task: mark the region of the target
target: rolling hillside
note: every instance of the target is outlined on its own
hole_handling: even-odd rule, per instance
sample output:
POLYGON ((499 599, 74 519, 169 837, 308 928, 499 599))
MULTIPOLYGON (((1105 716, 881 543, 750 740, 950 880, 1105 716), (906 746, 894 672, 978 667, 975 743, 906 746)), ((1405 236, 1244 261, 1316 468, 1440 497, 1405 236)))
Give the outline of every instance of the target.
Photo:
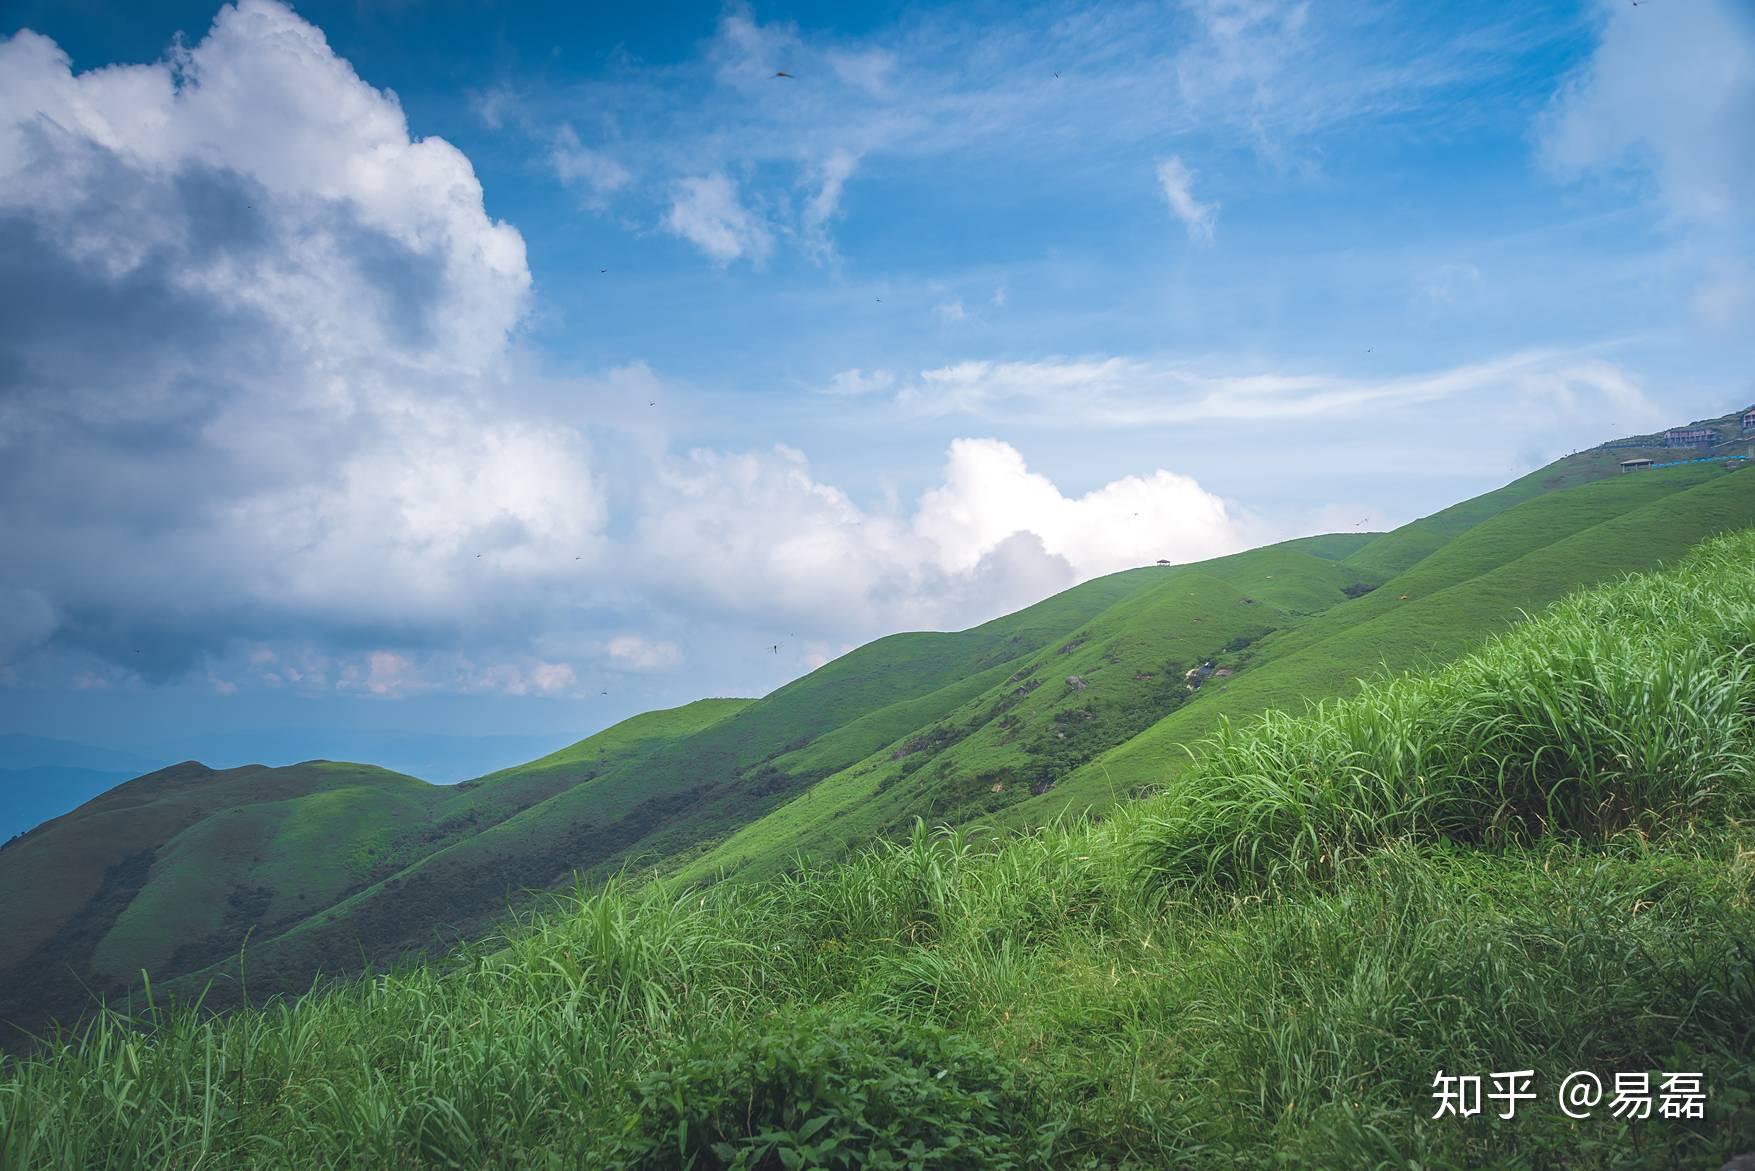
POLYGON ((899 740, 824 782, 680 868, 686 879, 773 873, 801 852, 825 857, 906 826, 915 815, 962 824, 985 814, 1001 824, 1026 825, 1095 807, 1168 783, 1190 758, 1184 748, 1210 733, 1219 721, 1344 693, 1363 677, 1442 662, 1573 588, 1672 558, 1706 535, 1755 524, 1755 476, 1698 464, 1661 473, 1582 480, 1555 475, 1556 490, 1530 498, 1523 482, 1469 505, 1474 524, 1462 528, 1455 508, 1376 539, 1319 570, 1282 546, 1166 572, 1163 591, 1118 607, 1076 632, 1061 675, 1082 670, 1083 690, 1068 688, 1043 655, 1004 684, 968 701, 942 728, 962 734, 899 740), (1427 543, 1402 534, 1435 528, 1455 534, 1381 586, 1372 576, 1427 543), (1234 673, 1189 690, 1182 676, 1189 667, 1209 660, 1234 673), (1311 588, 1318 582, 1371 585, 1359 597, 1322 600, 1311 588), (1048 684, 1016 705, 1006 702, 1020 682, 1048 684), (1249 603, 1235 586, 1219 586, 1220 574, 1249 589, 1249 603), (1391 551, 1379 559, 1362 556, 1382 544, 1391 551), (1242 613, 1259 626, 1235 625, 1242 613))
MULTIPOLYGON (((706 726, 740 707, 743 701, 702 701, 684 708, 638 716, 548 758, 457 786, 443 787, 368 766, 316 761, 282 768, 248 767, 218 771, 190 761, 130 781, 0 848, 0 997, 0 1020, 29 1030, 50 1016, 77 1013, 96 995, 125 989, 142 968, 165 980, 237 954, 248 936, 271 936, 345 901, 358 892, 564 788, 706 726)), ((521 888, 517 873, 483 873, 498 895, 521 888)), ((439 916, 420 925, 428 940, 448 921, 439 916)))
POLYGON ((1439 669, 1377 682, 1301 716, 1272 711, 1203 742, 1187 783, 1093 818, 993 841, 921 828, 836 864, 766 882, 605 884, 449 958, 283 1002, 215 1016, 183 1003, 95 1019, 86 1031, 0 1067, 0 1167, 766 1168, 856 1166, 1026 1169, 1563 1167, 1584 1171, 1741 1167, 1755 1127, 1755 685, 1748 652, 1755 629, 1755 531, 1705 541, 1662 569, 1574 593, 1439 669), (1516 1118, 1445 1116, 1434 1071, 1529 1071, 1516 1118), (1652 1104, 1649 1118, 1555 1093, 1572 1070, 1648 1077, 1624 1096, 1652 1104))
POLYGON ((803 854, 824 858, 907 832, 914 822, 1026 826, 1165 786, 1188 761, 1187 747, 1230 718, 1346 693, 1363 677, 1445 661, 1571 589, 1672 558, 1705 535, 1755 524, 1755 477, 1707 463, 1624 477, 1616 466, 1627 450, 1594 449, 1388 534, 1338 534, 1292 541, 1198 564, 1130 570, 1088 582, 1016 613, 959 633, 900 633, 866 645, 759 700, 707 700, 634 718, 541 759, 447 788, 363 766, 322 763, 213 771, 191 762, 133 780, 0 850, 0 1018, 28 1028, 125 989, 145 967, 159 986, 191 994, 212 982, 211 1004, 233 1001, 244 940, 252 993, 298 992, 320 973, 345 973, 478 936, 535 892, 652 866, 690 881, 775 874, 803 854))

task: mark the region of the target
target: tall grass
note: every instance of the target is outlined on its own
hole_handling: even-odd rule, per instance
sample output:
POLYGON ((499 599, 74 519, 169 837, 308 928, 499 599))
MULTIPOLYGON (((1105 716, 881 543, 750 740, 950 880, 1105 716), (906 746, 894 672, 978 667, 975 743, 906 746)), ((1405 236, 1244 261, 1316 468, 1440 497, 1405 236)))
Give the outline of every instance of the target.
POLYGON ((1002 840, 920 829, 845 864, 751 885, 607 884, 453 957, 222 1016, 164 1003, 104 1013, 0 1069, 0 1168, 1155 1167, 1709 1166, 1755 1135, 1755 837, 1739 819, 1749 814, 1754 537, 1713 542, 1674 569, 1575 597, 1440 674, 1369 687, 1357 699, 1220 733, 1187 787, 1115 812, 1002 840), (1570 1070, 1702 1070, 1711 1096, 1703 1121, 1567 1121, 1548 1100, 1514 1121, 1433 1119, 1428 1087, 1437 1072, 1536 1068, 1546 1093, 1570 1070))
POLYGON ((1399 838, 1502 845, 1557 834, 1602 838, 1627 830, 1650 835, 1697 821, 1745 817, 1751 812, 1755 763, 1755 582, 1747 535, 1708 541, 1676 569, 1577 594, 1435 674, 1396 678, 1298 716, 1274 711, 1250 726, 1223 725, 1177 790, 1152 811, 1138 838, 1146 869, 1156 883, 1212 882, 1261 892, 1302 878, 1323 877, 1399 838))

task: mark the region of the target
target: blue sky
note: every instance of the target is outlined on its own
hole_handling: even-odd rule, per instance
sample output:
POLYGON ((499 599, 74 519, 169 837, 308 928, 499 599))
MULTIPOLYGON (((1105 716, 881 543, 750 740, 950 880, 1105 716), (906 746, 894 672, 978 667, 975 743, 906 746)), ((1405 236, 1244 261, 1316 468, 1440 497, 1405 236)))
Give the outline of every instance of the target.
POLYGON ((1755 399, 1755 12, 1739 0, 1419 4, 1209 0, 1131 5, 671 5, 582 14, 575 6, 477 3, 25 3, 0 28, 0 537, 0 727, 188 756, 234 753, 260 730, 265 754, 319 755, 347 729, 576 737, 637 711, 712 694, 759 694, 880 633, 975 623, 1097 574, 1158 559, 1197 559, 1309 532, 1403 523, 1601 439, 1743 408, 1755 399))

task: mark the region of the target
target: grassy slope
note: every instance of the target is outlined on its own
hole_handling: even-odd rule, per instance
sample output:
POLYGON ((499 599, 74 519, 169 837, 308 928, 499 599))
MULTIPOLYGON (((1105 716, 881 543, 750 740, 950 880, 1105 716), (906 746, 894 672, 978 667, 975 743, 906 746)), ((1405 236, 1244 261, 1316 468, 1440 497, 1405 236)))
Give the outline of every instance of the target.
POLYGON ((1719 1166, 1755 1134, 1755 696, 1747 649, 1755 635, 1755 533, 1705 547, 1674 568, 1576 596, 1435 675, 1382 683, 1308 717, 1273 717, 1211 745, 1195 783, 1089 821, 985 846, 925 833, 836 867, 768 883, 727 883, 684 897, 669 884, 601 890, 441 972, 415 968, 307 1000, 218 1018, 174 1011, 146 1041, 115 1020, 0 1075, 0 1166, 478 1167, 834 1165, 836 1150, 948 1168, 1559 1167, 1593 1171, 1719 1166), (1706 1092, 1703 1119, 1566 1119, 1552 1094, 1573 1069, 1616 1072, 1700 1071, 1706 1092), (1433 1073, 1533 1069, 1536 1097, 1511 1120, 1434 1118, 1433 1073))
POLYGON ((99 943, 92 959, 93 971, 106 983, 131 976, 141 968, 164 972, 181 945, 219 935, 227 952, 241 940, 242 926, 232 938, 227 922, 282 923, 330 903, 366 876, 361 848, 382 833, 428 822, 433 801, 419 782, 393 788, 374 783, 327 787, 283 801, 257 801, 215 811, 159 847, 145 884, 99 943))
POLYGON ((739 710, 750 701, 718 699, 636 716, 546 757, 452 787, 409 785, 390 795, 366 785, 331 788, 279 802, 259 802, 221 810, 184 831, 160 849, 147 883, 100 943, 92 960, 95 973, 108 980, 128 977, 141 968, 167 976, 188 966, 172 962, 180 942, 221 934, 224 942, 206 958, 232 954, 252 922, 265 939, 323 911, 381 874, 389 860, 443 852, 445 842, 498 836, 501 824, 556 794, 698 731, 739 710))
POLYGON ((276 769, 254 766, 216 772, 190 762, 128 781, 24 837, 0 853, 0 884, 10 896, 0 904, 0 939, 6 940, 8 958, 18 959, 48 938, 98 892, 110 870, 143 853, 161 849, 204 820, 221 812, 277 804, 341 790, 369 794, 370 817, 405 808, 408 794, 426 789, 419 780, 368 766, 339 766, 316 762, 276 769))
POLYGON ((185 963, 206 962, 234 946, 246 927, 241 915, 257 920, 267 909, 257 897, 254 873, 272 874, 291 904, 327 895, 347 860, 310 867, 301 857, 270 857, 274 837, 285 832, 297 843, 301 802, 321 808, 338 799, 351 806, 351 826, 366 830, 421 816, 425 782, 374 767, 313 762, 282 768, 248 767, 217 772, 189 762, 137 778, 44 825, 0 851, 0 940, 0 1022, 33 1022, 52 1012, 75 1011, 95 991, 113 987, 117 973, 131 976, 140 961, 164 958, 167 941, 188 948, 185 963), (193 847, 199 842, 250 852, 230 862, 193 847), (143 897, 159 918, 128 914, 143 897), (215 818, 234 833, 204 834, 215 818))
MULTIPOLYGON (((1346 598, 1342 588, 1359 582, 1360 572, 1309 552, 1310 542, 1298 541, 1196 564, 1147 570, 1156 577, 1153 586, 1118 602, 996 679, 971 679, 960 704, 940 709, 930 721, 886 726, 892 736, 767 817, 747 825, 683 869, 689 879, 726 871, 764 874, 784 865, 795 851, 830 852, 905 828, 915 815, 961 823, 1011 806, 1110 745, 1124 741, 1187 698, 1182 676, 1189 668, 1241 641, 1297 625, 1346 598)), ((1338 553, 1352 542, 1327 542, 1316 549, 1338 553)))
POLYGON ((1366 597, 1355 600, 1275 643, 1264 641, 1259 662, 1133 740, 1113 750, 1019 813, 1037 821, 1063 811, 1108 803, 1111 791, 1166 783, 1188 763, 1186 746, 1211 733, 1222 717, 1238 719, 1272 708, 1300 710, 1307 702, 1349 692, 1361 678, 1443 662, 1514 621, 1520 610, 1535 610, 1570 590, 1676 557, 1708 535, 1755 525, 1755 475, 1704 467, 1617 478, 1530 500, 1475 529, 1366 597))
POLYGON ((1518 505, 1556 491, 1609 478, 1619 478, 1618 467, 1621 453, 1594 450, 1562 459, 1495 490, 1456 504, 1378 537, 1345 559, 1348 564, 1375 571, 1386 577, 1401 572, 1471 528, 1518 505))
MULTIPOLYGON (((1471 502, 1474 523, 1463 529, 1453 509, 1406 527, 1451 533, 1450 541, 1381 588, 1349 602, 1337 593, 1341 584, 1376 583, 1358 555, 1379 546, 1387 537, 1316 546, 1341 558, 1317 574, 1302 542, 1168 571, 1161 588, 1118 605, 1078 633, 1090 641, 1071 656, 1038 655, 1020 677, 1049 683, 1011 710, 990 689, 940 722, 954 729, 979 720, 979 727, 945 746, 917 728, 684 864, 678 872, 690 881, 731 873, 760 875, 782 868, 799 852, 833 854, 904 825, 914 814, 961 824, 982 815, 1017 825, 1112 801, 1144 785, 1164 783, 1187 759, 1180 746, 1210 732, 1221 713, 1245 714, 1343 692, 1361 675, 1451 657, 1514 619, 1519 607, 1536 608, 1575 586, 1673 554, 1708 533, 1755 522, 1755 475, 1732 482, 1721 469, 1703 466, 1644 476, 1602 476, 1580 457, 1580 468, 1526 479, 1489 502, 1471 502), (1230 681, 1212 681, 1192 697, 1180 690, 1181 671, 1209 656, 1240 669, 1230 681), (924 741, 935 753, 922 781, 902 782, 911 758, 889 759, 897 750, 924 741), (1161 711, 1183 700, 1149 728, 1128 727, 1127 714, 1149 706, 1161 711), (1227 640, 1267 627, 1274 630, 1237 654, 1221 653, 1227 640), (1087 679, 1087 691, 1074 694, 1060 682, 1071 672, 1087 679), (1237 625, 1242 596, 1255 596, 1258 609, 1237 625), (1525 498, 1544 481, 1577 486, 1525 498), (1051 780, 1054 788, 1030 797, 1025 790, 1051 780), (1666 509, 1655 505, 1678 494, 1689 494, 1666 509)), ((1428 541, 1399 540, 1374 564, 1385 567, 1428 541)))
POLYGON ((565 782, 646 754, 732 713, 749 701, 711 700, 633 718, 544 759, 458 786, 438 786, 369 766, 316 761, 283 768, 248 767, 215 772, 191 761, 120 785, 0 851, 0 937, 8 941, 0 963, 0 1019, 29 1027, 47 1014, 79 1011, 92 993, 120 987, 144 968, 166 979, 236 955, 247 933, 272 938, 423 856, 492 825, 565 782))
MULTIPOLYGON (((1625 459, 1648 457, 1660 460, 1683 458, 1698 453, 1665 451, 1660 433, 1652 446, 1628 448, 1593 448, 1574 453, 1489 493, 1467 500, 1383 535, 1346 557, 1348 564, 1386 576, 1405 571, 1455 537, 1510 508, 1543 495, 1599 480, 1623 478, 1618 465, 1625 459)), ((1735 413, 1690 425, 1716 427, 1727 439, 1737 435, 1739 415, 1735 413)), ((1662 469, 1663 476, 1685 475, 1699 468, 1662 469)))
MULTIPOLYGON (((257 989, 282 991, 305 987, 316 972, 356 971, 362 959, 383 962, 405 951, 467 937, 524 900, 526 891, 565 882, 577 871, 598 875, 632 861, 680 853, 733 830, 820 776, 857 758, 888 708, 906 705, 1026 654, 1096 613, 1154 583, 1152 571, 1136 570, 1099 578, 1010 615, 959 633, 901 633, 866 645, 759 700, 741 702, 684 735, 657 738, 648 750, 615 752, 599 737, 519 768, 472 782, 474 806, 444 810, 446 832, 415 853, 388 842, 382 856, 406 864, 383 868, 370 884, 278 933, 259 934, 250 942, 248 979, 257 989), (469 819, 469 811, 492 803, 494 792, 538 799, 502 818, 469 819), (798 751, 824 732, 857 724, 854 732, 779 765, 775 759, 798 751)), ((183 977, 183 988, 236 971, 229 959, 183 977)))

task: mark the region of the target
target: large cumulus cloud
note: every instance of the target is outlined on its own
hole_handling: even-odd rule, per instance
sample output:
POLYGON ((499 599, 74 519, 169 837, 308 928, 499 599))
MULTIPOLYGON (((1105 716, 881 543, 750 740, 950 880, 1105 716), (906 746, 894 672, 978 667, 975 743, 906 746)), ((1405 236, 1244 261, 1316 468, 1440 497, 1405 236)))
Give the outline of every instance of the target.
POLYGON ((798 615, 826 630, 837 627, 868 633, 910 625, 953 626, 985 620, 1097 575, 1164 559, 1190 560, 1232 552, 1248 544, 1252 526, 1224 502, 1185 477, 1161 471, 1150 477, 1123 477, 1075 499, 1029 467, 1017 449, 997 440, 960 439, 950 444, 940 485, 924 492, 911 509, 867 510, 813 474, 804 453, 788 448, 732 455, 700 450, 666 468, 660 506, 645 514, 636 533, 643 560, 654 572, 651 588, 682 582, 692 592, 706 591, 720 607, 759 619, 777 614, 798 615))
POLYGON ((0 448, 13 588, 48 596, 55 620, 12 623, 39 642, 55 636, 159 673, 177 672, 233 634, 303 625, 373 637, 387 625, 417 637, 449 624, 481 593, 445 566, 491 554, 503 574, 535 579, 593 545, 604 515, 578 434, 496 414, 486 404, 531 287, 520 234, 487 216, 470 162, 442 139, 413 139, 395 97, 365 84, 310 25, 275 3, 249 0, 221 11, 206 39, 158 64, 76 72, 54 43, 26 30, 0 46, 0 448))

